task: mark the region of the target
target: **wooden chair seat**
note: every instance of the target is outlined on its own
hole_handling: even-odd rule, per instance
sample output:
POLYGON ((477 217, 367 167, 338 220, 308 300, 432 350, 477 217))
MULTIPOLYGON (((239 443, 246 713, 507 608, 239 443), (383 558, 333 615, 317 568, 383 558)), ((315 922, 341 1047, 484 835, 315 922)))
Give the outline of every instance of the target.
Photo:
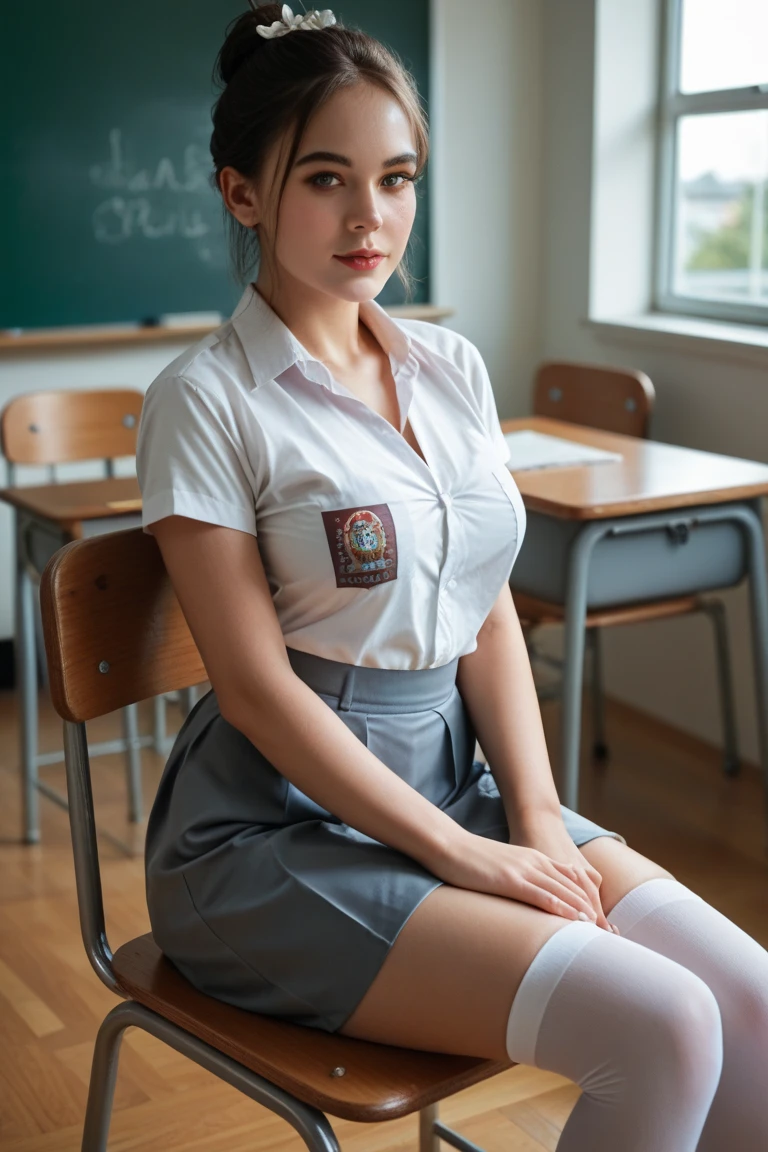
MULTIPOLYGON (((701 605, 700 597, 692 595, 684 597, 605 608, 586 612, 586 627, 602 627, 623 624, 629 624, 675 616, 698 611, 701 605)), ((513 599, 521 623, 525 628, 549 624, 561 624, 565 616, 565 606, 539 599, 524 593, 514 592, 513 599)))
POLYGON ((414 1112, 513 1066, 510 1061, 500 1062, 372 1043, 246 1011, 199 992, 164 956, 150 933, 123 944, 113 956, 113 971, 124 993, 305 1102, 329 1114, 359 1122, 387 1121, 414 1112), (330 1075, 337 1066, 345 1068, 345 1075, 330 1075))

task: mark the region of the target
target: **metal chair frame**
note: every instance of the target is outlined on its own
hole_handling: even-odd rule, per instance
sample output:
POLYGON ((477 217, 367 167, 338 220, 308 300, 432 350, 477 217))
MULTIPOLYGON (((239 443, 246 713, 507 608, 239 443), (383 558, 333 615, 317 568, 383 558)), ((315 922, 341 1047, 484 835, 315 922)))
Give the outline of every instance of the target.
MULTIPOLYGON (((94 1049, 81 1152, 106 1152, 121 1042, 126 1027, 140 1027, 289 1122, 313 1152, 341 1152, 338 1142, 326 1114, 247 1068, 158 1013, 131 999, 112 1008, 101 1024, 94 1049)), ((69 810, 81 930, 88 959, 102 982, 116 995, 126 997, 113 972, 111 951, 106 934, 90 771, 86 724, 64 720, 63 724, 69 810)), ((437 1152, 440 1138, 463 1152, 485 1152, 482 1148, 439 1121, 437 1102, 419 1109, 419 1152, 437 1152)))

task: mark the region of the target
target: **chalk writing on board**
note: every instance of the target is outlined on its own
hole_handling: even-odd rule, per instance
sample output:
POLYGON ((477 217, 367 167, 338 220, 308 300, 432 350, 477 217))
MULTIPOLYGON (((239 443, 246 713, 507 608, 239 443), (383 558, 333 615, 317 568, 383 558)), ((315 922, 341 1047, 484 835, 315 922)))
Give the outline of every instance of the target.
MULTIPOLYGON (((175 236, 196 241, 211 232, 211 226, 205 218, 205 208, 210 212, 212 195, 209 181, 210 157, 204 148, 194 143, 184 146, 180 170, 168 156, 162 156, 152 166, 136 167, 126 159, 121 128, 112 128, 108 134, 108 159, 90 166, 89 175, 91 185, 115 193, 97 205, 92 214, 93 235, 97 242, 117 246, 136 237, 152 240, 175 236)), ((203 261, 211 258, 210 250, 204 246, 197 250, 203 261)))
POLYGON ((129 192, 145 192, 155 190, 165 190, 190 193, 210 192, 208 177, 210 169, 210 158, 206 150, 200 145, 190 144, 183 149, 183 179, 178 178, 174 164, 168 157, 162 157, 152 169, 146 167, 134 172, 125 159, 121 131, 118 127, 109 131, 109 159, 105 162, 92 165, 89 171, 90 180, 95 186, 111 190, 122 189, 129 192))
POLYGON ((211 230, 199 211, 187 211, 183 208, 158 212, 147 198, 142 197, 130 199, 115 196, 99 204, 93 214, 94 237, 97 241, 109 244, 119 244, 136 235, 149 239, 157 239, 178 234, 191 240, 205 235, 211 230))

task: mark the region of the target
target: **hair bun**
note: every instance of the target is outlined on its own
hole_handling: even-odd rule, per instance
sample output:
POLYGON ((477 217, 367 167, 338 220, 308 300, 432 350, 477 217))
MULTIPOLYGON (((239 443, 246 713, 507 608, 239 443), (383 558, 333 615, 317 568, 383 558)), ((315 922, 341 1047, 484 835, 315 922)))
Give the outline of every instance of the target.
POLYGON ((282 4, 271 2, 256 6, 252 4, 250 10, 237 17, 227 36, 217 61, 217 72, 220 82, 227 85, 242 66, 253 54, 256 49, 265 43, 265 38, 258 34, 256 30, 258 26, 268 26, 282 18, 282 4))

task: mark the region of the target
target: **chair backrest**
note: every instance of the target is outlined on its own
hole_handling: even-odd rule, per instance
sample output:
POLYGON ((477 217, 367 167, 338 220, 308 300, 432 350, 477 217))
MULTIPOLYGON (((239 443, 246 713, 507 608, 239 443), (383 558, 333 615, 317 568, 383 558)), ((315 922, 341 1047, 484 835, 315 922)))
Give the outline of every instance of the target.
POLYGON ((85 722, 131 703, 204 682, 207 674, 170 582, 156 540, 139 527, 69 542, 54 554, 43 571, 40 585, 41 605, 51 696, 55 709, 64 721, 64 743, 69 809, 81 927, 87 954, 98 975, 113 991, 118 990, 111 966, 112 955, 106 938, 85 722))
POLYGON ((135 702, 200 683, 208 677, 167 574, 156 540, 139 527, 72 541, 57 551, 47 564, 41 578, 41 603, 52 702, 60 717, 78 724, 135 702))
POLYGON ((533 395, 533 414, 637 437, 648 437, 655 395, 655 390, 649 377, 641 371, 597 365, 559 361, 548 361, 540 365, 535 376, 533 395))
POLYGON ((77 461, 100 459, 111 460, 118 457, 135 455, 138 426, 144 395, 141 391, 132 389, 65 390, 43 391, 15 397, 7 403, 0 414, 0 448, 9 465, 53 465, 77 461))

